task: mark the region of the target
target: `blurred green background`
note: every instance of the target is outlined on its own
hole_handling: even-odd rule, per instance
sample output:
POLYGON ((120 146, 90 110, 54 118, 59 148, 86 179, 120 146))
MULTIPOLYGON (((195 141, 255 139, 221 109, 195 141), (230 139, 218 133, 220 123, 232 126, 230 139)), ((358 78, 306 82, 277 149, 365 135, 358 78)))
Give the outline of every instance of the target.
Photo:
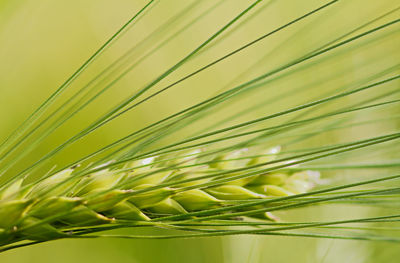
MULTIPOLYGON (((64 1, 36 0, 0 0, 0 141, 4 139, 124 23, 136 12, 145 5, 147 1, 107 0, 64 1)), ((54 166, 63 166, 131 132, 226 89, 286 63, 327 43, 369 21, 394 9, 398 1, 351 0, 341 1, 337 5, 283 31, 188 80, 100 129, 55 157, 32 177, 39 176, 54 166)), ((30 262, 233 262, 397 262, 400 253, 395 245, 357 241, 321 240, 299 238, 239 236, 235 237, 165 240, 61 240, 19 249, 0 254, 0 263, 30 262)), ((199 1, 170 0, 158 2, 125 34, 92 65, 84 73, 52 108, 59 106, 76 91, 121 56, 126 61, 123 67, 140 59, 160 43, 166 42, 147 57, 94 103, 76 116, 44 141, 41 145, 9 170, 9 175, 17 172, 100 116, 118 102, 149 82, 176 63, 253 2, 249 1, 199 1), (181 27, 196 18, 190 28, 180 31, 181 27), (134 52, 126 54, 134 46, 134 52)), ((204 120, 168 137, 170 141, 218 122, 238 110, 274 97, 279 98, 279 103, 269 102, 232 122, 240 122, 297 105, 334 91, 341 85, 354 85, 375 73, 377 68, 381 70, 395 66, 400 60, 399 27, 379 33, 377 38, 368 38, 355 46, 340 49, 325 61, 321 58, 318 65, 294 72, 275 82, 266 93, 258 90, 204 120), (281 90, 287 87, 302 87, 308 91, 291 96, 281 90)), ((285 0, 263 2, 197 56, 161 82, 155 91, 221 56, 325 3, 319 0, 296 1, 285 0)), ((321 146, 321 141, 328 143, 369 136, 398 129, 398 124, 369 125, 367 129, 354 128, 351 132, 323 135, 297 147, 321 146)), ((371 213, 369 209, 329 206, 329 207, 297 210, 289 216, 300 217, 307 220, 345 215, 351 212, 355 217, 371 213)), ((365 30, 400 16, 395 12, 370 25, 365 30)), ((376 112, 377 116, 399 113, 399 109, 394 107, 385 112, 376 112)), ((116 76, 119 71, 100 83, 99 87, 116 76)), ((344 172, 342 179, 350 175, 344 172)), ((357 118, 366 118, 360 114, 357 118)))

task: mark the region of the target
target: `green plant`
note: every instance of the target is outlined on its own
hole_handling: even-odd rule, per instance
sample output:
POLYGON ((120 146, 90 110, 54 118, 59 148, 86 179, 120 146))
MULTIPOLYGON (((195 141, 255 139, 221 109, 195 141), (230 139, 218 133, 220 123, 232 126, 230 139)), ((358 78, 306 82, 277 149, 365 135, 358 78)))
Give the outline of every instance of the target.
POLYGON ((161 238, 194 237, 245 234, 294 236, 346 239, 400 241, 396 236, 374 233, 374 227, 346 226, 352 224, 395 223, 400 215, 391 212, 362 218, 318 221, 274 221, 275 213, 301 207, 313 207, 321 204, 388 205, 398 197, 398 187, 378 183, 397 179, 398 155, 396 151, 400 135, 398 131, 399 69, 397 48, 399 20, 398 15, 399 8, 390 6, 388 10, 329 37, 293 55, 274 60, 275 54, 283 52, 283 46, 263 52, 262 42, 314 18, 312 25, 304 25, 297 33, 284 39, 289 44, 292 38, 338 10, 338 6, 348 8, 343 1, 329 1, 308 11, 226 52, 212 54, 212 60, 198 66, 197 59, 219 45, 257 16, 256 12, 273 5, 274 1, 264 3, 259 0, 249 4, 198 45, 160 72, 146 84, 99 116, 85 127, 34 161, 15 171, 27 156, 64 125, 109 91, 126 75, 185 31, 220 6, 222 2, 212 3, 175 30, 175 23, 201 5, 196 1, 189 4, 148 37, 141 41, 84 85, 74 90, 72 84, 137 22, 151 14, 154 1, 150 1, 141 9, 73 74, 0 145, 1 181, 0 218, 8 218, 0 223, 0 242, 3 251, 13 248, 59 238, 91 238, 103 236, 93 233, 114 228, 145 227, 167 228, 186 233, 154 236, 113 235, 128 238, 161 238), (55 164, 56 156, 69 147, 134 110, 215 67, 253 48, 276 64, 269 64, 262 58, 231 80, 227 85, 210 96, 134 131, 45 175, 46 164, 55 164), (386 169, 372 177, 338 181, 332 171, 348 169, 371 170, 386 169), (380 52, 365 57, 366 62, 358 63, 353 73, 348 71, 355 66, 339 63, 360 52, 364 55, 378 47, 380 52), (313 189, 318 171, 324 171, 323 182, 330 182, 313 189), (176 72, 181 75, 175 80, 164 84, 176 72), (362 133, 364 127, 375 127, 371 133, 362 133), (282 145, 283 151, 277 156, 275 145, 282 145), (189 74, 180 72, 184 65, 189 67, 189 74), (173 29, 164 39, 163 33, 173 29), (348 135, 355 130, 356 136, 348 135), (311 79, 302 79, 309 74, 311 79), (379 153, 378 157, 368 155, 379 153), (320 86, 323 90, 315 93, 320 86))

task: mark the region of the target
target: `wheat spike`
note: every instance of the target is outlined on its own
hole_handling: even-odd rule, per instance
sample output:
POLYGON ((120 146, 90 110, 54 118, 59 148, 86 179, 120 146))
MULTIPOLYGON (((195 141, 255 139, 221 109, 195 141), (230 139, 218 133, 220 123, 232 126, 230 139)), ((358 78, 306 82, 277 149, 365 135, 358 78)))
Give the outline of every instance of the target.
MULTIPOLYGON (((5 219, 0 222, 0 244, 3 245, 23 240, 34 240, 45 241, 54 239, 70 237, 75 234, 69 230, 74 228, 102 226, 106 224, 111 225, 119 221, 140 222, 146 222, 159 218, 220 207, 229 206, 233 202, 268 198, 303 193, 310 190, 318 181, 319 173, 311 171, 303 171, 291 173, 285 172, 273 172, 237 180, 233 180, 226 183, 205 188, 196 188, 199 183, 212 183, 214 179, 207 179, 194 180, 203 175, 210 172, 219 172, 240 167, 254 165, 267 161, 271 161, 276 158, 276 148, 270 150, 268 155, 244 159, 236 158, 241 156, 243 151, 239 150, 222 155, 217 155, 207 164, 201 164, 196 156, 199 151, 174 161, 157 161, 153 157, 131 162, 123 167, 117 169, 97 167, 84 176, 76 176, 76 172, 73 168, 64 170, 53 175, 30 187, 23 187, 23 180, 18 180, 3 190, 0 196, 1 203, 0 218, 5 219), (171 187, 156 187, 161 184, 171 184, 171 187), (174 169, 162 169, 170 166, 174 169), (185 164, 179 168, 178 163, 185 164)), ((273 216, 267 212, 251 216, 268 220, 274 220, 273 216)))

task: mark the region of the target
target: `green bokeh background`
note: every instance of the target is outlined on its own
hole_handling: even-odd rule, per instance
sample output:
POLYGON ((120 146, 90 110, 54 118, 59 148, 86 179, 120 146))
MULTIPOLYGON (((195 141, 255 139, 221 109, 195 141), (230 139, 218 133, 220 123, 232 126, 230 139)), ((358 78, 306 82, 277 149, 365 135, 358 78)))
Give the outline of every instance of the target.
MULTIPOLYGON (((86 59, 138 10, 144 5, 147 1, 107 0, 62 1, 40 0, 0 0, 0 141, 4 138, 35 109, 86 59)), ((400 255, 396 245, 349 241, 316 240, 300 238, 238 236, 219 238, 160 240, 123 240, 113 239, 85 240, 61 240, 19 249, 0 254, 0 263, 93 262, 267 262, 397 262, 400 255)), ((232 83, 238 83, 325 43, 353 27, 394 8, 399 1, 350 0, 341 2, 339 6, 305 22, 294 26, 247 51, 202 73, 201 78, 196 77, 129 113, 53 158, 51 163, 38 172, 38 176, 56 164, 62 166, 132 131, 213 95, 257 60, 261 56, 268 53, 268 58, 263 64, 232 83)), ((66 139, 138 87, 143 86, 187 54, 219 28, 249 5, 252 1, 225 0, 191 29, 179 35, 172 41, 146 60, 89 108, 81 113, 70 123, 51 136, 36 150, 20 162, 30 163, 66 139)), ((375 45, 368 45, 311 70, 294 74, 278 84, 268 95, 279 95, 279 88, 300 83, 310 83, 317 76, 340 70, 352 71, 347 75, 337 75, 332 82, 296 97, 289 97, 279 104, 263 108, 267 112, 274 112, 310 99, 339 85, 363 78, 382 65, 391 65, 400 61, 398 26, 389 37, 384 37, 375 45)), ((286 0, 266 2, 258 15, 214 46, 161 82, 160 87, 171 82, 263 33, 267 32, 320 5, 326 1, 314 0, 301 1, 286 0)), ((196 2, 193 8, 182 15, 182 21, 187 21, 214 5, 216 1, 205 1, 163 0, 158 3, 75 82, 66 98, 122 54, 186 7, 196 2)), ((297 216, 311 220, 334 214, 339 217, 351 212, 356 216, 368 214, 369 210, 334 207, 296 210, 297 216)), ((362 132, 362 136, 393 128, 372 126, 362 132)), ((133 54, 139 56, 152 44, 160 40, 155 36, 149 43, 138 48, 133 54)), ((241 104, 252 104, 259 93, 243 100, 241 104)), ((212 118, 221 118, 229 113, 229 109, 212 118)), ((255 117, 262 113, 257 111, 243 118, 255 117)), ((354 130, 349 136, 359 136, 360 131, 354 130)), ((397 12, 383 21, 399 17, 397 12)), ((10 173, 22 170, 17 166, 11 169, 10 173)), ((333 136, 325 139, 333 142, 337 139, 333 136)), ((170 140, 180 136, 178 131, 170 140)), ((171 25, 171 32, 179 26, 171 25)), ((201 128, 201 123, 191 129, 201 128)))

